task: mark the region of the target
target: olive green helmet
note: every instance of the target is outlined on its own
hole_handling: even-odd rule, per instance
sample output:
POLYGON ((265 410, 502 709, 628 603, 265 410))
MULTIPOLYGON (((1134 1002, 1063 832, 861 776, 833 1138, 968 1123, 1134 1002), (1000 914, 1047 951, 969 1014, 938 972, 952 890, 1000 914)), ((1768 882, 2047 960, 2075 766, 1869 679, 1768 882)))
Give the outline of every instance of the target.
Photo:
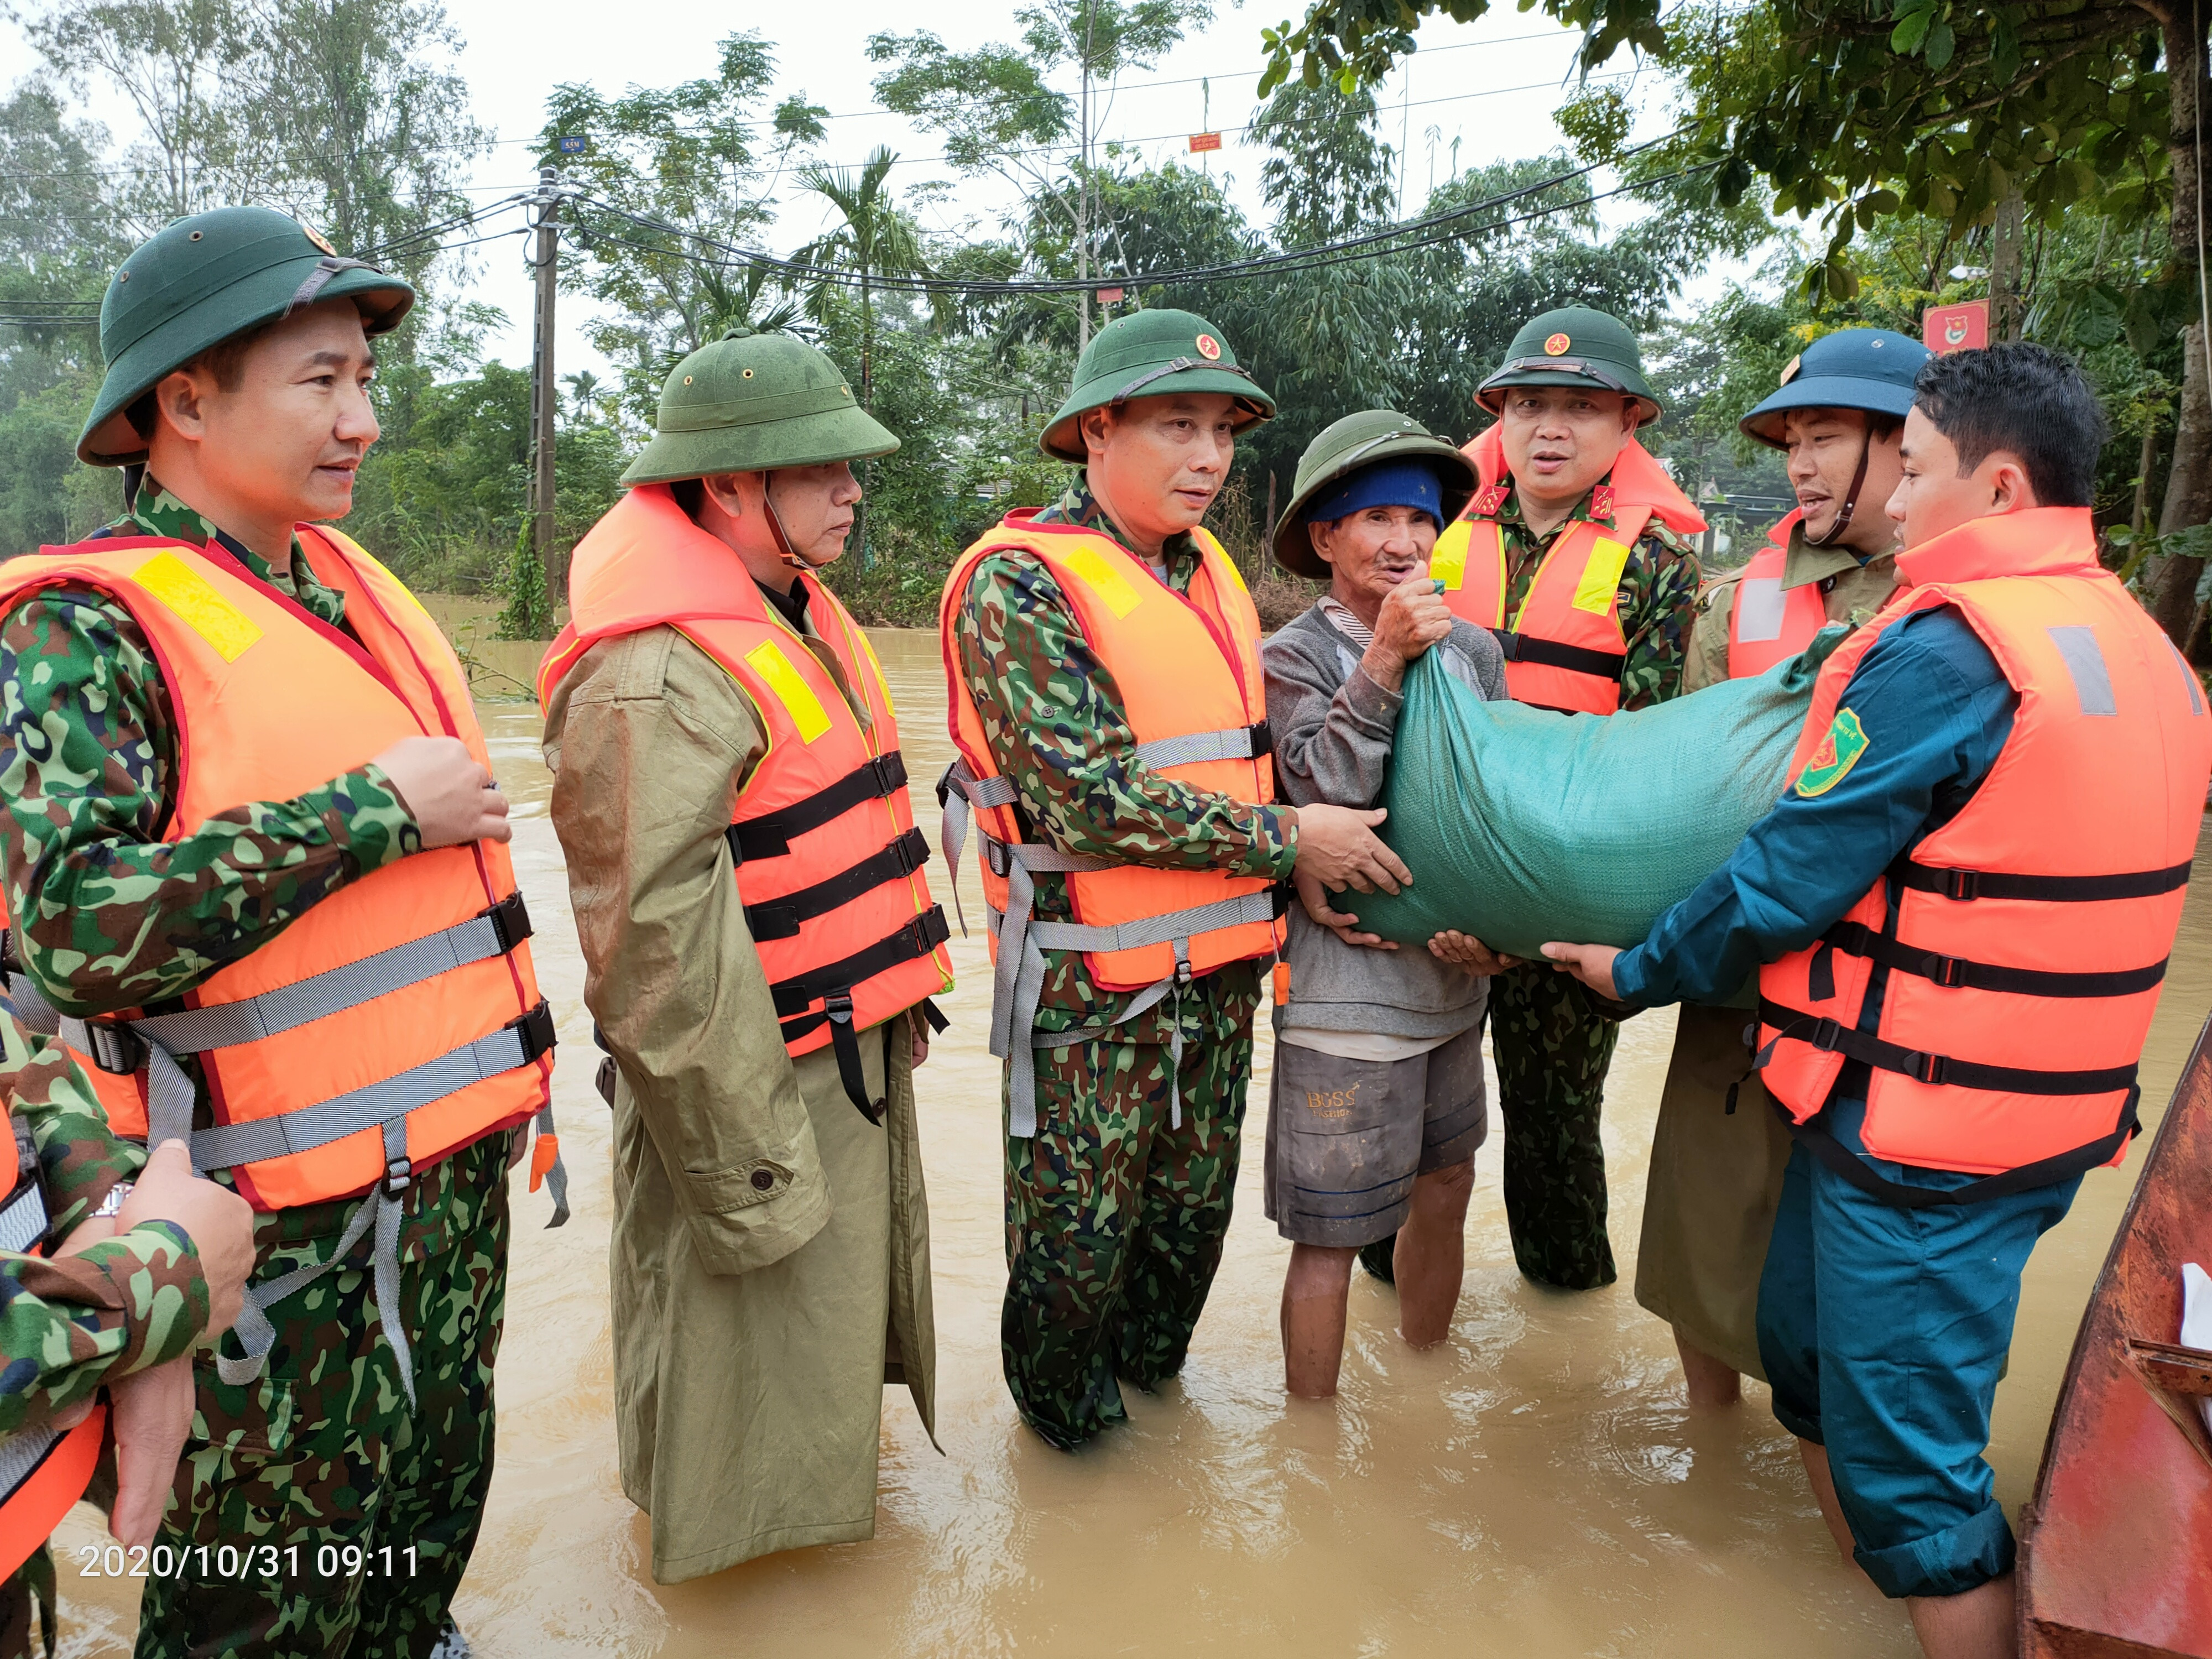
POLYGON ((339 256, 327 240, 283 213, 264 207, 229 207, 177 219, 134 251, 112 276, 101 305, 99 338, 108 369, 77 445, 77 458, 90 466, 123 466, 145 461, 149 446, 125 417, 130 406, 166 377, 226 340, 323 301, 348 297, 360 307, 366 331, 372 336, 389 331, 407 313, 416 296, 411 285, 362 261, 339 256))
POLYGON ((1656 421, 1664 410, 1644 376, 1638 343, 1633 332, 1611 315, 1587 307, 1566 307, 1542 313, 1522 325, 1510 345, 1504 362, 1479 386, 1474 400, 1494 416, 1502 410, 1504 388, 1516 386, 1559 386, 1608 390, 1638 399, 1641 410, 1640 425, 1656 421))
POLYGON ((1045 455, 1081 465, 1088 456, 1077 428, 1077 417, 1091 410, 1118 405, 1132 398, 1182 393, 1226 393, 1239 401, 1237 432, 1274 416, 1275 403, 1237 360, 1221 334, 1202 317, 1181 310, 1157 309, 1131 313, 1108 324, 1092 339, 1078 362, 1069 397, 1044 429, 1039 446, 1045 455))
POLYGON ((1277 562, 1298 575, 1327 580, 1331 569, 1312 548, 1305 516, 1307 507, 1331 485, 1364 468, 1384 461, 1417 459, 1431 465, 1441 486, 1443 515, 1438 529, 1458 517, 1479 484, 1476 469, 1460 451, 1409 417, 1389 410, 1361 411, 1336 421, 1314 439, 1300 459, 1290 501, 1276 524, 1273 550, 1277 562))
POLYGON ((893 453, 900 441, 858 404, 849 382, 827 355, 791 335, 739 330, 685 356, 664 384, 654 436, 618 481, 625 487, 735 472, 762 471, 869 459, 893 453))

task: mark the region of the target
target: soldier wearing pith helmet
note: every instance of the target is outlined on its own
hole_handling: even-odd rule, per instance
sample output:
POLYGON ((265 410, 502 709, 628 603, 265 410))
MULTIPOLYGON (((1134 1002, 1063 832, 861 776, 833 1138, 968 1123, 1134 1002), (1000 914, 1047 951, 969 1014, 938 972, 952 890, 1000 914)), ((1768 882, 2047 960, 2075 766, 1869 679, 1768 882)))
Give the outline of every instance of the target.
MULTIPOLYGON (((189 1141, 192 1162, 258 1211, 257 1270, 242 1311, 183 1408, 197 1413, 159 1538, 179 1570, 146 1583, 138 1652, 422 1651, 444 1643, 492 1468, 491 1364, 501 1321, 508 1227, 507 1174, 533 1118, 550 1130, 550 1015, 536 992, 506 817, 459 661, 419 605, 374 558, 326 523, 347 513, 360 460, 376 436, 371 341, 405 314, 413 290, 270 209, 230 207, 178 220, 131 254, 113 276, 100 313, 107 371, 78 450, 89 464, 136 467, 127 515, 90 539, 0 566, 0 678, 37 691, 0 715, 0 848, 25 1020, 58 1033, 98 1090, 118 1134, 189 1141), (386 1547, 409 1559, 407 1574, 368 1570, 386 1547)), ((549 1134, 533 1167, 562 1187, 549 1134)))
POLYGON ((539 672, 554 822, 564 848, 614 1126, 616 1210, 611 1289, 617 1426, 624 1490, 651 1517, 653 1575, 663 1583, 695 1577, 771 1551, 872 1537, 884 1383, 904 1381, 926 1427, 933 1424, 934 1342, 914 1079, 951 975, 944 915, 930 897, 891 700, 872 647, 819 574, 842 554, 861 492, 851 464, 897 448, 829 356, 791 336, 741 331, 686 356, 665 384, 655 434, 623 477, 628 491, 576 547, 568 577, 572 616, 539 672))
POLYGON ((1057 505, 1014 511, 957 559, 945 587, 939 623, 959 762, 945 781, 949 848, 977 829, 995 963, 992 1051, 1006 1060, 1010 1273, 1001 1326, 1004 1374, 1022 1417, 1052 1444, 1069 1449, 1125 1419, 1122 1382, 1150 1390, 1178 1373, 1218 1265, 1231 1207, 1262 970, 1280 947, 1277 884, 1299 869, 1340 886, 1403 873, 1368 827, 1378 814, 1275 805, 1256 613, 1236 568, 1201 523, 1224 482, 1238 435, 1275 408, 1213 325, 1188 312, 1152 309, 1116 319, 1091 342, 1040 447, 1080 468, 1057 505))
MULTIPOLYGON (((1494 632, 1504 651, 1509 695, 1522 702, 1596 716, 1644 707, 1677 696, 1700 577, 1690 538, 1705 528, 1698 511, 1637 437, 1662 414, 1632 332, 1612 315, 1585 307, 1565 307, 1530 318, 1474 398, 1496 422, 1465 447, 1480 483, 1465 514, 1440 537, 1431 560, 1453 613, 1494 632)), ((1619 1030, 1613 1013, 1578 984, 1540 963, 1513 966, 1492 981, 1491 1013, 1503 1125, 1504 1198, 1517 1264, 1528 1277, 1563 1289, 1590 1289, 1614 1279, 1600 1123, 1603 1085, 1619 1030)))

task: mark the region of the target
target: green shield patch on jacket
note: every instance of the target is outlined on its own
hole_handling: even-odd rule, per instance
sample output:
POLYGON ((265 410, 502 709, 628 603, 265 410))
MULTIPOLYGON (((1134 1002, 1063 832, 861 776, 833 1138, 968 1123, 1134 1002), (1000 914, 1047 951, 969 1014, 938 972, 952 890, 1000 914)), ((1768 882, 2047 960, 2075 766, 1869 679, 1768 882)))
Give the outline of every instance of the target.
POLYGON ((1854 711, 1847 707, 1839 710, 1826 735, 1808 762, 1795 785, 1795 792, 1800 798, 1815 798, 1826 793, 1840 781, 1869 746, 1869 740, 1854 711))

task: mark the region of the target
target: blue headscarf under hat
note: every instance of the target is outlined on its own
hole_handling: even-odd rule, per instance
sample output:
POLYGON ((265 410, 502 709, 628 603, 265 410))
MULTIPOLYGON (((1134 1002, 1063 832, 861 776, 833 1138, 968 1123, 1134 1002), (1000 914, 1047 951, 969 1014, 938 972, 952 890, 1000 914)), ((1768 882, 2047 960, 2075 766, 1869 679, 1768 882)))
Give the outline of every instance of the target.
POLYGON ((1308 523, 1333 521, 1374 507, 1403 507, 1426 513, 1440 528, 1443 521, 1442 489, 1437 472, 1430 465, 1416 459, 1383 459, 1358 470, 1340 480, 1331 492, 1316 496, 1303 515, 1308 523))

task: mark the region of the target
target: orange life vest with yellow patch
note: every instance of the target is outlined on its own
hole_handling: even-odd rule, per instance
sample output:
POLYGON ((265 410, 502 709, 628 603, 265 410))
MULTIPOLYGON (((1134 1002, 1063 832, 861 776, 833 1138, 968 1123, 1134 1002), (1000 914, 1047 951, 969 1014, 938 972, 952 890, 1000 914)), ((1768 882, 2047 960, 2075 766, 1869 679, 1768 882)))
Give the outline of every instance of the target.
POLYGON ((1828 620, 1820 582, 1807 582, 1791 589, 1783 586, 1792 534, 1802 520, 1802 510, 1794 510, 1770 532, 1768 543, 1756 552, 1737 580, 1729 612, 1729 672, 1731 678, 1750 678, 1802 653, 1828 620))
POLYGON ((1801 1125, 1824 1109, 1847 1059, 1869 1069, 1863 1143, 1869 1155, 1916 1166, 2007 1176, 2008 1190, 2119 1161, 2135 1123, 2136 1068, 2178 925, 2212 766, 2212 725, 2197 677, 2117 579, 2099 566, 2088 509, 2043 508, 1977 520, 1897 558, 1902 586, 1824 665, 1791 769, 1801 796, 1833 786, 1869 741, 1844 702, 1853 670, 1886 629, 1912 613, 1954 607, 1991 652, 2020 699, 2012 729, 1991 769, 1964 809, 1899 860, 1821 939, 1761 969, 1761 1066, 1767 1091, 1801 1125), (1856 1030, 1875 964, 1888 969, 1876 1031, 1856 1030))
POLYGON ((1632 548, 1655 516, 1683 534, 1703 533, 1705 522, 1674 481, 1632 435, 1625 443, 1606 480, 1593 491, 1591 519, 1571 523, 1553 539, 1510 623, 1505 609, 1510 582, 1504 532, 1496 517, 1510 494, 1499 425, 1493 425, 1462 448, 1476 466, 1480 484, 1461 518, 1443 530, 1430 556, 1431 575, 1444 583, 1444 599, 1451 612, 1494 633, 1504 653, 1508 692, 1515 701, 1567 712, 1613 713, 1620 707, 1620 678, 1626 661, 1627 641, 1620 620, 1619 587, 1632 548))
POLYGON ((1153 1000, 1226 963, 1273 957, 1283 944, 1274 882, 1220 870, 1167 869, 1062 851, 1030 838, 1013 785, 1000 774, 960 659, 959 637, 968 587, 976 564, 996 551, 1024 550, 1049 571, 1074 613, 1083 636, 1115 689, 1136 745, 1128 758, 1195 789, 1261 805, 1274 798, 1257 611, 1231 560, 1206 531, 1192 532, 1201 561, 1185 595, 1109 537, 1082 526, 1036 522, 1033 508, 1013 513, 956 560, 943 590, 939 625, 951 734, 961 759, 940 787, 947 808, 946 857, 956 860, 971 808, 981 823, 982 872, 997 975, 992 1052, 1015 1061, 1012 1133, 1028 1133, 1023 1096, 1046 949, 1080 951, 1093 982, 1103 989, 1147 994, 1153 1000), (1033 876, 1044 872, 1065 876, 1073 922, 1032 921, 1033 876))
POLYGON ((851 1039, 952 986, 946 923, 923 874, 929 848, 913 820, 895 712, 880 666, 860 625, 811 573, 799 574, 811 617, 844 681, 842 687, 805 638, 769 606, 735 551, 692 522, 663 483, 631 489, 576 546, 568 575, 572 617, 542 662, 538 682, 542 704, 593 643, 658 625, 672 626, 739 684, 759 714, 768 750, 735 792, 728 842, 746 921, 770 982, 787 1052, 795 1057, 835 1043, 848 1095, 872 1121, 882 1109, 858 1085, 858 1053, 851 1039))
MULTIPOLYGON (((537 1114, 548 1131, 552 1017, 538 991, 526 940, 531 932, 506 846, 481 842, 413 854, 345 884, 185 994, 180 1007, 58 1022, 58 1033, 98 1089, 116 1133, 132 1138, 188 1133, 193 1092, 174 1057, 197 1054, 213 1106, 214 1126, 190 1135, 197 1168, 232 1170, 239 1191, 263 1212, 406 1188, 412 1172, 537 1114)), ((222 547, 157 538, 102 538, 0 564, 0 613, 42 588, 91 588, 126 608, 155 650, 177 723, 175 808, 162 834, 175 841, 240 803, 289 799, 359 767, 402 738, 450 735, 489 767, 463 670, 440 630, 405 587, 366 552, 334 530, 299 526, 298 542, 317 580, 345 596, 349 637, 252 575, 222 547)), ((37 994, 20 975, 10 980, 20 1006, 37 994)), ((550 1134, 541 1137, 538 1175, 551 1166, 550 1134)))

